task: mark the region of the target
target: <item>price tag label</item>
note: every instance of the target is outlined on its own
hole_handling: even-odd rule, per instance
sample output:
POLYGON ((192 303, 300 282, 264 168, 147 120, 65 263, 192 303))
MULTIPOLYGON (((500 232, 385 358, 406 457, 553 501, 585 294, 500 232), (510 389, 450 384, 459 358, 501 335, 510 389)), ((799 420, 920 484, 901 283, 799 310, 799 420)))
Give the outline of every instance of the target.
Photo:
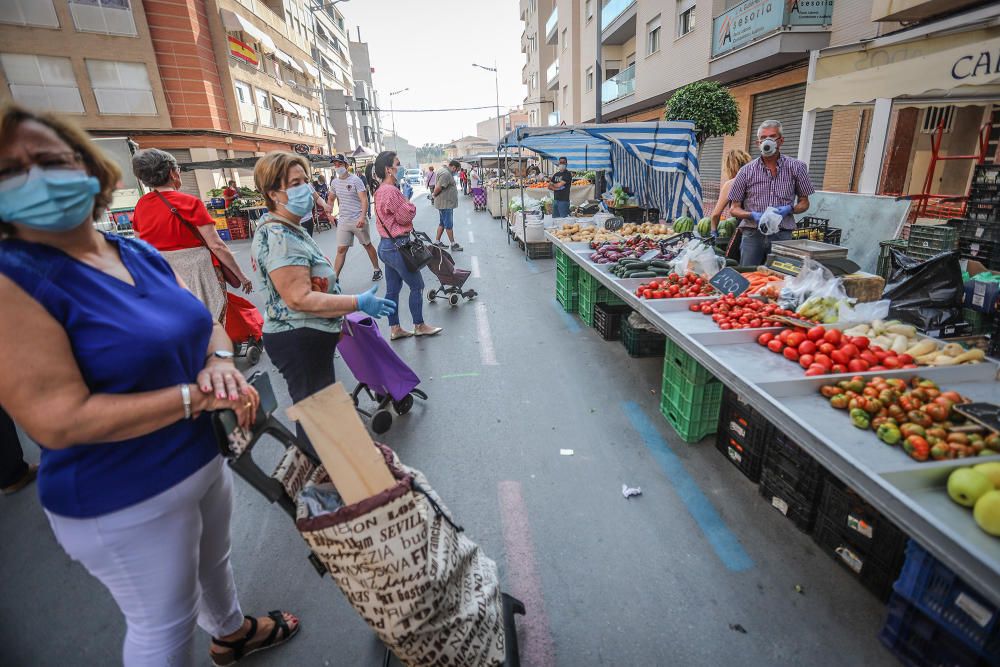
POLYGON ((724 294, 730 294, 736 296, 742 295, 750 286, 750 282, 744 276, 734 269, 730 267, 726 267, 713 276, 709 282, 715 289, 724 294))
POLYGON ((605 220, 604 224, 606 230, 611 231, 616 231, 620 230, 624 226, 624 221, 622 217, 615 216, 605 220))

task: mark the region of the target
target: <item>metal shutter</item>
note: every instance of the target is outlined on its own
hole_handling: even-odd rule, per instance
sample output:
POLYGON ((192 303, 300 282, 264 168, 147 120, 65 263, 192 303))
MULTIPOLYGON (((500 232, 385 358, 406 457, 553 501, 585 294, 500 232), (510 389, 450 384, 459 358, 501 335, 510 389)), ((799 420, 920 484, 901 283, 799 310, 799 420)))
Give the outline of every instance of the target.
MULTIPOLYGON (((195 196, 201 198, 202 196, 199 190, 196 177, 194 171, 187 171, 181 170, 181 191, 195 196)), ((173 155, 178 164, 187 164, 193 161, 189 149, 171 149, 167 151, 173 155)))
MULTIPOLYGON (((783 155, 797 157, 806 87, 804 83, 786 88, 754 95, 751 128, 750 155, 755 158, 759 156, 759 148, 756 141, 756 131, 760 124, 766 120, 779 120, 782 124, 784 141, 781 151, 783 155)), ((833 111, 828 110, 817 113, 814 130, 812 151, 809 162, 810 178, 817 189, 822 188, 829 146, 833 115, 833 111)))
POLYGON ((702 183, 714 183, 722 181, 721 171, 722 167, 724 137, 714 137, 706 140, 701 150, 699 157, 699 172, 702 183))

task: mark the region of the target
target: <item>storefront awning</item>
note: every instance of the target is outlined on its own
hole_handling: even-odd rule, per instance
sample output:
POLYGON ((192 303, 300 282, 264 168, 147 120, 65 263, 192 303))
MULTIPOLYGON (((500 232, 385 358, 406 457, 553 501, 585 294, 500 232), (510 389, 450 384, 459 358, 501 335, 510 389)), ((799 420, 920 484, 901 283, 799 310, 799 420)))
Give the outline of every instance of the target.
POLYGON ((878 98, 941 98, 961 100, 982 100, 1000 94, 1000 28, 989 28, 878 46, 879 40, 857 46, 855 50, 844 52, 836 49, 829 55, 820 54, 816 64, 815 77, 807 86, 805 109, 810 110, 869 103, 878 98))
POLYGON ((276 46, 271 37, 251 23, 248 19, 237 13, 226 9, 222 9, 221 14, 224 27, 228 31, 238 31, 246 33, 255 39, 261 45, 261 50, 267 53, 275 53, 278 51, 276 46))

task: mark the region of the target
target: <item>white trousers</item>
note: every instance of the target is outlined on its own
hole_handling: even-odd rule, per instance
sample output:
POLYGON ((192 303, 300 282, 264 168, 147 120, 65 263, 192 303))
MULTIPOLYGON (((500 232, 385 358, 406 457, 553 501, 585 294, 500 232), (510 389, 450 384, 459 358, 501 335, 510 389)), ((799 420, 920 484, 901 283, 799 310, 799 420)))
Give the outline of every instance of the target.
POLYGON ((197 663, 193 651, 196 624, 215 638, 237 632, 243 622, 230 563, 230 521, 233 507, 231 474, 218 457, 178 484, 152 498, 119 511, 93 518, 77 519, 47 513, 56 538, 71 558, 77 561, 108 588, 126 618, 127 629, 122 659, 126 667, 184 667, 197 663))

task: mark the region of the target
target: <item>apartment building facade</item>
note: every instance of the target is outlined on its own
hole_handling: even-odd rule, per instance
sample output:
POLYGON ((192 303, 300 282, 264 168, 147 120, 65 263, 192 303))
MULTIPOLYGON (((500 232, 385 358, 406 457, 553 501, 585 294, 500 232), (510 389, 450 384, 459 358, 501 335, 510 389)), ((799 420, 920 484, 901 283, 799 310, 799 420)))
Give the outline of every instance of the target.
MULTIPOLYGON (((525 26, 521 41, 521 52, 525 54, 526 63, 522 70, 522 81, 527 87, 527 95, 522 106, 528 113, 530 125, 534 126, 559 124, 561 118, 558 101, 560 64, 557 49, 546 36, 555 23, 550 19, 556 0, 519 0, 520 17, 525 26)), ((568 79, 568 73, 563 76, 568 79)))
POLYGON ((497 116, 493 116, 488 119, 478 122, 476 126, 476 135, 495 145, 499 143, 498 130, 505 136, 515 128, 522 126, 531 126, 531 117, 530 113, 523 109, 513 109, 505 114, 501 114, 498 122, 497 116))
MULTIPOLYGON (((326 153, 336 142, 331 124, 324 116, 319 89, 354 92, 354 76, 345 19, 333 6, 313 13, 307 0, 5 0, 0 3, 0 99, 13 99, 30 107, 67 114, 100 139, 126 168, 128 163, 125 137, 141 147, 157 147, 172 152, 181 163, 258 156, 272 150, 293 150, 304 153, 326 153)), ((182 172, 184 190, 200 196, 233 177, 243 185, 252 185, 252 170, 209 169, 182 172)), ((127 173, 125 195, 113 205, 124 210, 139 193, 127 173)))

